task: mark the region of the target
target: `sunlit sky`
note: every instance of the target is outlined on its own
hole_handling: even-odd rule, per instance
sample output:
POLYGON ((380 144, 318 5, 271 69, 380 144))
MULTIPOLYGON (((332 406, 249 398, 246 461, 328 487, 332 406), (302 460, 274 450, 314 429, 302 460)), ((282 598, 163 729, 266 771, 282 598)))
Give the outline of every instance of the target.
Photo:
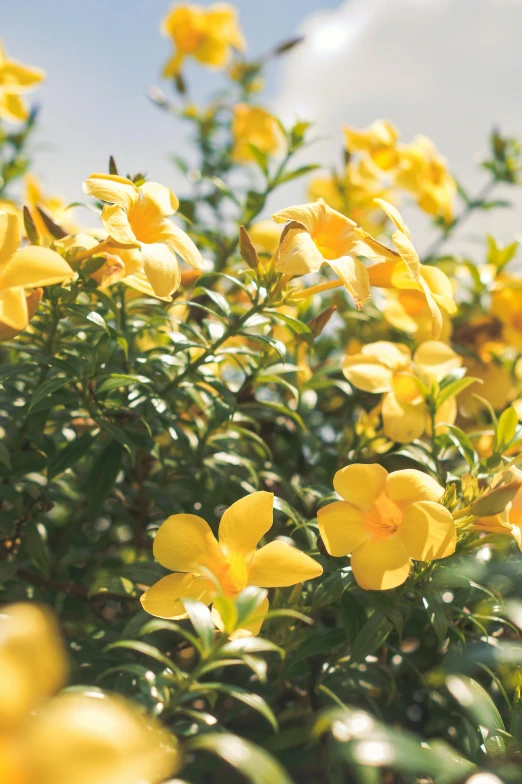
MULTIPOLYGON (((299 32, 305 33, 305 43, 270 67, 264 101, 289 121, 296 118, 314 120, 321 141, 307 155, 331 164, 340 157, 342 123, 362 127, 377 117, 388 117, 401 129, 405 142, 419 132, 432 137, 461 181, 478 188, 482 178, 476 165, 486 151, 486 135, 495 121, 508 133, 522 135, 522 48, 519 43, 522 26, 522 0, 263 0, 238 0, 237 5, 251 55, 256 55, 299 32)), ((168 160, 169 153, 183 154, 187 147, 187 128, 159 110, 145 96, 151 84, 170 90, 158 75, 171 47, 159 34, 160 20, 172 4, 166 0, 18 0, 3 14, 1 35, 10 56, 46 69, 47 81, 36 95, 42 106, 40 129, 34 147, 37 170, 49 191, 61 193, 69 200, 82 199, 81 182, 91 171, 106 169, 109 153, 114 155, 122 171, 146 171, 149 176, 182 192, 184 184, 168 160)), ((194 64, 186 72, 196 99, 201 101, 206 90, 220 86, 220 76, 194 64)), ((521 230, 520 209, 508 212, 493 226, 508 235, 521 230)), ((304 199, 304 190, 295 185, 279 198, 304 199)))

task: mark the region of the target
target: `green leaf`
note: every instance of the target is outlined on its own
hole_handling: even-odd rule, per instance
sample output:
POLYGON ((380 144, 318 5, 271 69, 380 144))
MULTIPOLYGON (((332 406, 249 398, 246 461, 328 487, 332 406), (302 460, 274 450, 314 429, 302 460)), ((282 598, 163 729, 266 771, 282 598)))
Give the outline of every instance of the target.
POLYGON ((422 601, 427 613, 429 621, 433 628, 438 639, 439 645, 442 645, 447 633, 448 627, 448 623, 443 604, 440 598, 436 594, 431 591, 426 590, 423 595, 422 601))
POLYGON ((289 182, 295 179, 303 176, 319 168, 319 164, 311 164, 299 167, 296 169, 285 173, 280 176, 277 180, 277 185, 280 185, 284 183, 289 182))
POLYGON ((11 468, 11 460, 9 450, 3 442, 0 442, 0 463, 6 467, 9 471, 11 468))
POLYGON ((189 751, 206 751, 217 755, 242 774, 246 779, 254 784, 294 784, 279 763, 260 747, 235 735, 223 733, 210 733, 200 735, 187 741, 186 746, 189 751))
POLYGON ((89 598, 97 594, 108 593, 120 596, 128 596, 132 595, 134 588, 133 583, 129 580, 116 575, 105 574, 96 579, 89 588, 88 593, 88 598, 89 598))
POLYGON ((112 488, 120 471, 124 453, 124 447, 117 441, 113 439, 105 448, 100 455, 96 458, 92 469, 86 483, 87 502, 91 515, 98 512, 112 488))
POLYGON ((340 569, 335 572, 324 579, 316 589, 312 601, 311 608, 312 612, 332 604, 338 600, 345 589, 349 585, 353 582, 353 575, 351 569, 340 569))
POLYGON ((92 311, 86 315, 86 319, 90 321, 100 327, 105 331, 107 335, 110 335, 110 331, 108 326, 105 321, 102 315, 96 311, 92 311))
MULTIPOLYGON (((227 695, 241 702, 261 714, 269 723, 276 732, 278 731, 278 722, 271 708, 261 696, 236 685, 231 685, 219 683, 201 683, 195 690, 204 693, 207 691, 216 691, 227 695)), ((193 692, 190 697, 194 697, 193 692)))
POLYGON ((153 659, 169 669, 177 675, 182 675, 179 669, 170 658, 165 655, 156 647, 142 641, 130 640, 119 640, 105 647, 105 651, 111 651, 115 649, 127 649, 139 654, 144 655, 153 659))
POLYGON ((352 646, 350 662, 358 662, 363 660, 369 655, 379 648, 386 640, 393 628, 393 626, 389 619, 380 611, 376 611, 366 622, 356 638, 352 646))
POLYGON ((451 694, 469 716, 473 723, 487 731, 484 735, 484 740, 490 743, 486 747, 488 753, 494 756, 502 756, 506 749, 504 738, 498 733, 505 730, 505 726, 498 710, 491 697, 482 686, 470 677, 463 675, 449 675, 446 679, 446 685, 451 694))
POLYGON ((499 418, 496 430, 496 451, 500 453, 506 448, 514 437, 518 423, 518 416, 514 406, 510 406, 505 409, 499 418))
POLYGON ((32 563, 43 576, 44 578, 49 579, 50 575, 50 563, 48 547, 42 535, 42 531, 38 525, 31 521, 24 523, 23 534, 23 545, 32 563))
POLYGON ((467 434, 455 425, 446 424, 445 426, 448 431, 448 436, 459 452, 466 461, 472 470, 478 463, 478 458, 470 438, 467 434))
POLYGON ((248 617, 253 615, 267 596, 268 592, 267 590, 253 586, 248 586, 236 596, 235 602, 238 615, 237 620, 237 625, 240 626, 248 617))
POLYGON ((471 385, 477 382, 482 383, 481 379, 473 377, 465 377, 451 382, 442 388, 437 398, 436 405, 438 409, 449 399, 459 394, 471 385))
POLYGON ((36 404, 59 389, 72 381, 72 379, 68 376, 63 376, 61 377, 56 377, 48 380, 39 385, 34 392, 28 407, 28 413, 32 410, 36 404))
POLYGON ((214 638, 215 626, 213 622, 209 608, 204 603, 184 598, 183 603, 195 630, 202 642, 205 649, 210 649, 214 638))
POLYGON ((138 384, 151 384, 151 379, 141 375, 132 376, 134 375, 112 373, 112 374, 102 376, 97 379, 97 382, 102 382, 97 388, 97 392, 100 394, 115 389, 138 384))
POLYGON ((88 453, 96 437, 86 432, 85 434, 73 440, 57 452, 49 462, 47 474, 49 481, 59 474, 65 471, 77 462, 88 453))

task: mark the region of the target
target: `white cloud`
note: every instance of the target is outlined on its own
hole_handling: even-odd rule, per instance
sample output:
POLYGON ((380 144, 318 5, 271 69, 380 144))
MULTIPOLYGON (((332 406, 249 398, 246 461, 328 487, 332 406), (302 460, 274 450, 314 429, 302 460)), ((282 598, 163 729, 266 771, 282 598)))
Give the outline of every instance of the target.
MULTIPOLYGON (((343 123, 362 128, 378 117, 388 117, 400 128, 405 141, 420 133, 430 136, 449 160, 453 171, 459 180, 475 188, 481 185, 483 176, 476 168, 487 149, 487 137, 494 123, 505 133, 522 136, 522 50, 519 32, 522 27, 522 0, 347 0, 337 10, 311 15, 300 29, 306 41, 290 55, 283 66, 279 90, 273 101, 273 108, 287 119, 313 119, 323 140, 306 153, 308 160, 319 159, 331 164, 339 160, 342 140, 340 129, 343 123)), ((465 231, 482 233, 493 228, 506 236, 521 229, 520 210, 509 210, 499 218, 492 215, 482 216, 480 223, 470 223, 465 231)))

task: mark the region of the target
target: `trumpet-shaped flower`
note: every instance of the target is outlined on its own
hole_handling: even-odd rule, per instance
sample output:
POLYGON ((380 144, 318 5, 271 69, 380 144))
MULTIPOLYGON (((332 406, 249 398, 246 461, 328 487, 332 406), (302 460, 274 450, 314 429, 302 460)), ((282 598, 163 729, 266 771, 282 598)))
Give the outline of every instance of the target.
POLYGON ((0 614, 0 780, 6 784, 71 784, 115 784, 146 781, 155 784, 163 780, 179 767, 179 756, 175 740, 155 720, 146 718, 132 704, 120 698, 76 692, 53 694, 66 683, 68 667, 65 650, 53 617, 44 609, 34 604, 25 603, 5 606, 0 614))
POLYGON ((432 338, 437 338, 441 335, 443 323, 442 309, 451 315, 457 311, 453 296, 453 292, 450 281, 441 270, 433 266, 422 265, 417 252, 411 240, 411 235, 398 210, 390 204, 381 199, 375 201, 383 208, 397 228, 391 236, 397 252, 390 250, 368 235, 366 239, 366 255, 381 262, 368 268, 368 272, 371 285, 419 294, 419 303, 426 304, 431 315, 432 338))
POLYGON ((246 45, 239 24, 236 10, 227 3, 216 3, 205 9, 192 5, 180 5, 173 7, 163 20, 161 29, 164 35, 172 39, 175 47, 175 53, 165 66, 163 73, 165 77, 175 76, 179 73, 184 60, 187 56, 192 56, 199 62, 212 68, 219 69, 225 68, 229 63, 233 49, 243 51, 246 45))
MULTIPOLYGON (((411 353, 405 345, 384 341, 364 345, 360 353, 346 355, 343 364, 343 372, 348 381, 355 387, 364 391, 383 395, 381 406, 384 433, 389 438, 400 443, 408 443, 422 436, 430 427, 428 406, 421 392, 420 379, 440 381, 452 370, 461 366, 463 360, 446 344, 436 341, 427 341, 418 347, 412 360, 411 353)), ((456 398, 451 396, 436 411, 435 422, 453 424, 457 414, 456 398)))
POLYGON ((267 155, 275 155, 282 149, 283 141, 283 136, 276 118, 263 108, 243 103, 235 105, 232 126, 233 143, 232 159, 237 162, 247 162, 255 160, 255 155, 250 146, 251 144, 267 155))
POLYGON ((37 246, 19 247, 21 239, 19 222, 16 215, 0 211, 0 324, 18 333, 27 327, 31 315, 30 310, 34 304, 33 299, 29 299, 25 289, 33 289, 61 282, 72 276, 73 272, 65 260, 53 250, 37 246))
POLYGON ((344 132, 346 148, 349 153, 360 152, 368 154, 373 161, 380 169, 389 170, 397 165, 399 159, 397 148, 399 133, 397 129, 389 120, 377 120, 363 131, 345 127, 344 132))
MULTIPOLYGON (((273 494, 261 491, 247 496, 236 502, 224 512, 219 525, 219 542, 215 537, 207 523, 197 515, 179 514, 169 517, 160 527, 155 538, 153 550, 155 558, 174 573, 162 578, 142 595, 141 600, 143 608, 152 615, 169 619, 178 619, 187 617, 182 599, 195 599, 209 605, 220 591, 226 596, 234 596, 250 585, 265 588, 292 586, 303 581, 312 579, 322 574, 322 567, 314 560, 296 548, 277 540, 256 549, 260 540, 270 529, 273 523, 273 494)), ((250 633, 257 634, 262 623, 262 618, 250 628, 250 633)), ((258 610, 258 614, 267 613, 267 602, 258 610)))
POLYGON ((273 219, 278 223, 286 223, 276 258, 276 270, 290 276, 317 272, 324 263, 328 264, 339 278, 353 298, 359 310, 370 294, 368 272, 364 264, 354 256, 360 252, 359 247, 361 241, 365 236, 365 232, 353 221, 330 207, 321 198, 313 203, 291 207, 274 214, 273 219))
POLYGON ((453 206, 457 191, 456 182, 447 169, 447 164, 445 160, 438 152, 430 139, 423 136, 417 136, 412 143, 400 148, 398 165, 395 175, 395 181, 397 185, 414 195, 420 208, 430 215, 442 217, 447 224, 453 220, 453 206))
POLYGON ((53 239, 49 231, 37 208, 42 207, 56 223, 60 225, 66 232, 70 234, 77 231, 77 227, 70 221, 70 211, 64 201, 59 196, 46 196, 39 181, 34 175, 27 175, 25 179, 25 197, 24 201, 31 210, 31 216, 38 232, 39 236, 48 239, 53 239))
POLYGON ((44 72, 40 69, 24 65, 14 60, 8 59, 0 43, 0 118, 13 122, 24 122, 28 116, 28 111, 22 96, 35 88, 44 78, 44 72))
POLYGON ((83 184, 84 192, 108 204, 103 207, 101 218, 109 237, 108 246, 112 245, 117 248, 116 255, 121 255, 121 251, 132 251, 123 258, 127 275, 145 276, 157 297, 168 298, 181 284, 181 273, 176 253, 192 266, 201 269, 204 263, 200 253, 188 235, 168 219, 178 208, 178 199, 166 186, 150 182, 137 186, 130 180, 116 175, 92 174, 83 184))
POLYGON ((404 583, 408 577, 412 560, 427 561, 447 557, 455 551, 456 541, 455 523, 449 511, 439 503, 444 490, 433 478, 417 470, 409 469, 389 473, 380 465, 353 464, 335 473, 334 488, 343 500, 329 504, 318 511, 319 529, 327 551, 337 558, 351 553, 351 565, 355 579, 362 588, 369 590, 382 590, 394 588, 404 583))

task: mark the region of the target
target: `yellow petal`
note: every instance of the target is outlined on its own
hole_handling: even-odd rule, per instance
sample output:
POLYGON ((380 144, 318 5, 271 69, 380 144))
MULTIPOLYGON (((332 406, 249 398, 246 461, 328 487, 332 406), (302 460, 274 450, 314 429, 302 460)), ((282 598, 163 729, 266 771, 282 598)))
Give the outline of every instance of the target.
POLYGON ((92 196, 98 200, 118 205, 127 211, 139 200, 139 190, 135 184, 129 179, 115 175, 94 173, 83 183, 83 189, 85 193, 92 196))
POLYGON ((117 204, 113 204, 104 206, 101 215, 101 219, 105 229, 112 239, 123 245, 137 246, 138 242, 129 222, 127 213, 122 207, 117 204))
MULTIPOLYGON (((29 322, 34 315, 43 296, 43 288, 38 288, 31 291, 30 295, 26 295, 24 290, 22 290, 26 299, 27 311, 27 318, 29 322)), ((12 340, 15 337, 19 334, 21 330, 8 326, 7 324, 0 321, 0 343, 12 340)), ((20 297, 20 289, 8 289, 9 297, 15 291, 15 296, 20 297)), ((0 309, 2 306, 2 297, 0 294, 0 309)), ((23 309, 22 313, 25 318, 25 316, 23 309)))
POLYGON ((29 315, 27 303, 27 298, 23 287, 12 287, 0 293, 0 323, 13 331, 17 334, 25 329, 29 322, 29 315))
POLYGON ((0 265, 4 265, 15 252, 19 248, 21 239, 20 232, 20 225, 19 220, 16 214, 0 211, 0 265))
POLYGON ((146 591, 141 597, 141 603, 144 610, 153 616, 173 620, 177 620, 188 617, 181 599, 191 599, 202 602, 209 606, 216 592, 208 578, 189 574, 175 573, 163 577, 146 591))
POLYGON ((276 256, 276 271, 289 275, 303 275, 312 272, 317 272, 323 263, 323 258, 312 239, 310 235, 305 229, 297 227, 298 228, 291 228, 284 234, 276 256))
POLYGON ((73 276, 73 270, 59 254, 47 248, 39 246, 29 246, 21 248, 12 255, 9 261, 0 271, 0 289, 22 286, 27 287, 36 287, 50 285, 61 282, 73 276))
POLYGON ((421 372, 430 378, 433 378, 439 381, 454 369, 459 368, 462 364, 462 358, 453 351, 447 344, 437 341, 424 341, 416 350, 414 356, 414 362, 421 372))
POLYGON ((299 550, 280 541, 273 541, 256 551, 248 566, 248 584, 266 588, 291 586, 303 581, 313 579, 321 575, 323 570, 319 563, 299 550))
POLYGON ((161 297, 156 294, 144 273, 136 273, 125 276, 122 280, 123 283, 147 296, 159 299, 168 302, 172 302, 172 296, 161 297))
POLYGON ((355 551, 351 557, 351 565, 354 576, 359 586, 367 590, 388 590, 403 584, 409 576, 411 563, 403 543, 395 536, 386 538, 370 540, 355 551))
POLYGON ((336 491, 344 500, 356 506, 363 507, 369 507, 383 491, 388 473, 383 467, 377 464, 353 464, 337 471, 334 477, 333 484, 336 491))
POLYGON ((168 518, 160 527, 154 540, 153 549, 154 557, 165 567, 173 571, 197 573, 201 572, 201 567, 210 568, 214 562, 218 563, 224 560, 222 552, 208 524, 199 516, 188 514, 176 514, 168 518))
POLYGON ((152 202, 163 217, 168 217, 175 213, 179 206, 179 201, 173 192, 167 187, 158 183, 152 182, 146 182, 139 187, 140 195, 146 199, 152 202))
POLYGON ((344 256, 336 260, 329 260, 328 263, 333 270, 339 277, 342 281, 345 287, 354 300, 357 309, 361 310, 364 304, 370 298, 370 283, 367 269, 361 261, 350 256, 344 256))
POLYGON ((378 360, 382 364, 395 371, 406 368, 409 364, 411 360, 411 353, 407 346, 399 343, 395 343, 383 340, 368 344, 362 347, 361 353, 365 356, 372 357, 378 360))
POLYGON ((390 500, 399 505, 410 504, 419 501, 428 501, 435 502, 439 501, 444 493, 444 489, 437 481, 427 474, 415 469, 404 469, 390 473, 386 481, 386 494, 390 500))
MULTIPOLYGON (((233 640, 258 635, 260 631, 266 615, 269 609, 269 602, 268 598, 264 598, 258 607, 243 621, 241 626, 236 629, 229 637, 233 640)), ((224 625, 220 613, 214 604, 212 611, 212 618, 216 626, 220 631, 224 631, 224 625)))
POLYGON ((373 200, 385 211, 388 216, 401 232, 408 238, 411 236, 408 228, 405 224, 403 219, 400 213, 393 205, 381 198, 377 198, 373 200))
POLYGON ((38 68, 24 65, 14 60, 10 60, 5 62, 2 68, 2 82, 8 90, 14 93, 20 93, 27 92, 33 89, 36 85, 42 81, 45 76, 45 72, 38 68))
POLYGON ((366 527, 364 512, 359 508, 343 501, 337 501, 320 508, 317 513, 317 517, 320 533, 326 548, 329 554, 336 557, 341 557, 353 552, 359 547, 366 542, 369 536, 366 527))
MULTIPOLYGON (((435 423, 438 425, 450 424, 451 425, 455 423, 458 412, 457 401, 455 396, 448 399, 437 409, 435 417, 435 423)), ((447 428, 442 427, 436 432, 440 433, 443 432, 447 432, 447 428)), ((431 436, 431 422, 430 424, 430 429, 426 428, 426 432, 431 436)))
POLYGON ((255 549, 259 541, 272 526, 273 522, 273 511, 274 493, 259 491, 246 496, 235 502, 224 512, 220 522, 218 534, 220 544, 227 553, 237 553, 245 555, 255 549))
POLYGON ((381 393, 391 390, 392 386, 393 375, 391 370, 383 365, 378 364, 373 357, 367 357, 362 354, 346 355, 342 368, 344 375, 353 386, 366 392, 376 393, 381 393))
POLYGON ((411 240, 401 231, 393 232, 392 238, 395 245, 407 267, 410 275, 414 281, 418 282, 420 277, 421 264, 418 254, 411 240))
POLYGON ((33 603, 18 603, 3 606, 0 615, 0 733, 12 731, 20 720, 26 721, 30 713, 41 701, 46 700, 66 682, 68 669, 66 651, 61 639, 58 627, 54 618, 45 608, 33 603))
POLYGON ((425 421, 426 407, 423 400, 419 403, 410 403, 399 399, 393 391, 386 394, 382 401, 381 411, 383 420, 383 427, 385 435, 392 440, 401 443, 410 443, 415 439, 421 437, 424 432, 425 426, 425 421))
POLYGON ((22 97, 17 94, 0 91, 0 117, 9 121, 16 122, 24 122, 28 117, 29 113, 26 105, 22 97))
POLYGON ((181 283, 181 272, 175 255, 171 252, 167 246, 161 243, 144 244, 142 246, 142 255, 144 272, 154 291, 158 296, 163 297, 168 296, 178 289, 181 283))
POLYGON ((318 224, 322 221, 325 208, 325 203, 323 199, 318 199, 316 202, 290 207, 280 211, 272 215, 273 220, 277 223, 288 223, 294 221, 300 223, 311 235, 318 224))
POLYGON ((134 782, 157 784, 166 780, 180 767, 181 759, 175 738, 153 718, 145 714, 135 704, 116 696, 109 696, 99 692, 74 692, 63 692, 48 703, 28 724, 25 737, 29 750, 31 768, 37 772, 30 780, 39 784, 118 784, 134 782))
POLYGON ((430 501, 419 501, 414 503, 405 511, 403 519, 397 533, 410 557, 415 560, 427 561, 446 557, 455 552, 456 542, 456 530, 455 523, 449 511, 440 504, 430 501))
POLYGON ((184 261, 197 269, 204 269, 205 264, 200 252, 190 237, 181 228, 168 221, 168 227, 161 232, 161 242, 163 242, 175 253, 179 254, 184 261))

